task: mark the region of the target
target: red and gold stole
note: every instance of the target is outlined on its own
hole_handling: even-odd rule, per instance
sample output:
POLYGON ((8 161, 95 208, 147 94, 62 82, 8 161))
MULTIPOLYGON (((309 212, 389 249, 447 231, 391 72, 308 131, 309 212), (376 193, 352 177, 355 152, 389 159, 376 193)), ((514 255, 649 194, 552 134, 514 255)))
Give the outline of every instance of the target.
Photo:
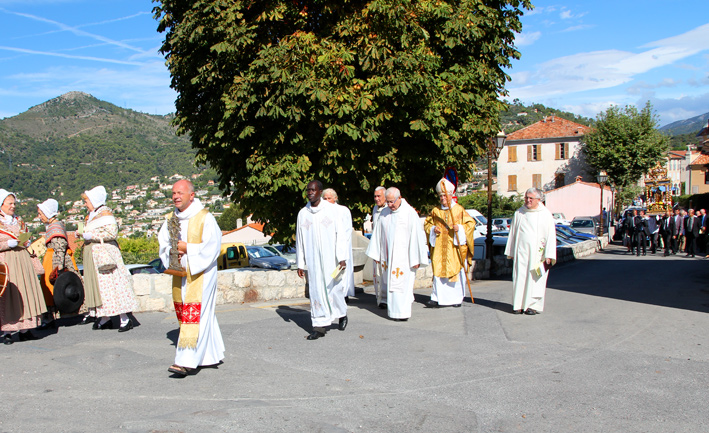
MULTIPOLYGON (((187 288, 184 300, 182 298, 182 277, 173 276, 173 301, 176 314, 180 327, 179 339, 177 345, 178 349, 195 349, 197 345, 201 312, 201 305, 203 285, 203 271, 193 276, 190 271, 188 263, 187 269, 186 284, 187 288)), ((187 243, 201 243, 205 218, 208 213, 207 209, 203 209, 188 220, 187 243)))

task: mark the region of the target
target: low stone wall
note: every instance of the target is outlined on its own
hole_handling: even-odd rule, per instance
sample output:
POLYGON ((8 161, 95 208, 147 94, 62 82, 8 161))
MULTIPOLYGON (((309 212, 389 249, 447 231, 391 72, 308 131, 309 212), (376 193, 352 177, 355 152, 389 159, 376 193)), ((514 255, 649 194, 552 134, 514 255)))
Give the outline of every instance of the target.
MULTIPOLYGON (((241 269, 231 269, 218 272, 218 289, 217 304, 229 304, 297 298, 306 297, 306 280, 298 277, 296 270, 277 271, 273 270, 241 269)), ((135 312, 158 311, 169 311, 173 310, 172 295, 172 277, 165 274, 139 274, 132 277, 134 292, 139 301, 139 309, 135 312)), ((557 262, 561 263, 590 255, 598 251, 599 243, 594 241, 587 241, 568 247, 557 247, 557 262)), ((490 279, 490 262, 486 260, 473 261, 471 272, 473 280, 490 279)), ((415 289, 430 287, 433 275, 431 265, 416 270, 415 289)), ((494 276, 512 274, 512 261, 503 256, 494 256, 494 276)), ((362 265, 355 277, 355 284, 361 284, 363 272, 362 265)), ((603 240, 602 246, 606 247, 607 241, 603 240)))

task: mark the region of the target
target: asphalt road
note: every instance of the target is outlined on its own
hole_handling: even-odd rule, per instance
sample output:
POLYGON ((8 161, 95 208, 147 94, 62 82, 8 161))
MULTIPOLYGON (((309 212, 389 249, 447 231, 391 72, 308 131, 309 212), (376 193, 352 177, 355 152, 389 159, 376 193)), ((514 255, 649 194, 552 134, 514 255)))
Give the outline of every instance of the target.
POLYGON ((113 330, 95 331, 67 320, 58 330, 41 332, 42 339, 0 347, 0 432, 91 432, 95 431, 168 432, 699 432, 709 431, 709 259, 625 255, 621 247, 610 247, 605 252, 552 269, 544 314, 537 316, 510 315, 511 281, 495 280, 473 282, 476 304, 466 302, 462 308, 425 309, 429 290, 418 291, 410 322, 390 322, 374 304, 374 295, 367 289, 349 304, 350 324, 346 331, 331 330, 324 339, 306 341, 310 326, 307 300, 299 299, 273 304, 249 304, 218 307, 218 318, 227 349, 225 363, 184 378, 173 378, 165 369, 173 362, 176 322, 172 313, 135 314, 140 326, 122 335, 113 330))

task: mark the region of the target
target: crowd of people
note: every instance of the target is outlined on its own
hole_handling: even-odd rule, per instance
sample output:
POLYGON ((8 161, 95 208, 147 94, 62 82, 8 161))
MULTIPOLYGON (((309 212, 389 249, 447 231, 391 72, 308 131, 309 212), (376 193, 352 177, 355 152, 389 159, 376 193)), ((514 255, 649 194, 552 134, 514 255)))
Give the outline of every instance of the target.
MULTIPOLYGON (((407 321, 412 315, 413 293, 416 271, 422 267, 432 264, 433 278, 431 295, 427 307, 460 307, 470 283, 467 275, 474 251, 467 244, 474 239, 475 222, 454 199, 456 187, 446 179, 441 179, 435 187, 440 203, 422 223, 418 214, 395 187, 386 188, 379 186, 374 191, 373 230, 366 254, 373 262, 372 280, 378 308, 387 310, 388 317, 394 321, 407 321)), ((351 245, 352 223, 350 212, 343 206, 336 204, 337 194, 333 189, 324 189, 321 181, 313 180, 306 187, 307 204, 298 214, 296 226, 296 249, 298 276, 306 277, 310 296, 312 331, 306 339, 314 340, 324 337, 328 329, 336 320, 338 329, 344 331, 348 325, 346 297, 353 294, 351 245)), ((506 253, 515 263, 513 274, 513 313, 535 315, 543 312, 547 275, 556 260, 556 241, 553 217, 542 203, 542 192, 532 187, 525 195, 525 204, 515 214, 506 253)))
POLYGON ((664 251, 664 257, 680 253, 685 253, 687 258, 699 256, 709 258, 709 251, 707 247, 707 226, 709 222, 705 208, 700 210, 676 208, 672 211, 667 211, 661 215, 647 215, 644 210, 629 210, 621 219, 619 225, 622 231, 623 241, 628 253, 638 256, 647 254, 648 246, 650 254, 655 254, 664 251))

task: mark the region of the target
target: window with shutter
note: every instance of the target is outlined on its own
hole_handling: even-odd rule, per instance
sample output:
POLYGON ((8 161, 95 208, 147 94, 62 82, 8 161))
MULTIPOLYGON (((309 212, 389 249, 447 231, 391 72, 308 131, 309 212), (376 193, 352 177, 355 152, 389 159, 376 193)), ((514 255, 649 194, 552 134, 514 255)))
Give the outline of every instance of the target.
POLYGON ((517 191, 517 176, 515 175, 509 175, 508 178, 508 191, 517 191))
POLYGON ((542 189, 542 185, 541 174, 533 174, 532 179, 532 183, 534 188, 536 188, 540 190, 542 189))
POLYGON ((508 162, 517 162, 517 147, 515 146, 509 146, 508 149, 508 162))

